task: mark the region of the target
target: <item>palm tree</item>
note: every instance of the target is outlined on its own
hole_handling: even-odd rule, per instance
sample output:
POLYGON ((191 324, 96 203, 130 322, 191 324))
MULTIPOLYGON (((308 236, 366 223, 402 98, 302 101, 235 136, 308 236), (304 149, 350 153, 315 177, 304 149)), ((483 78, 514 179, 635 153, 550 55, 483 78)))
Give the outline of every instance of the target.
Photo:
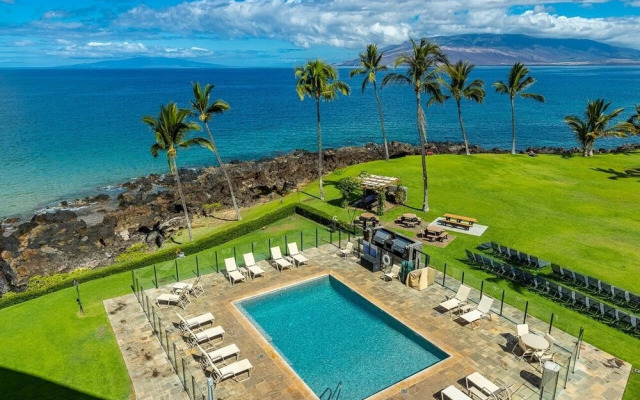
POLYGON ((467 81, 471 72, 475 66, 467 61, 463 63, 460 59, 455 65, 444 64, 441 68, 442 72, 448 77, 449 81, 440 79, 441 85, 447 89, 456 102, 458 113, 459 121, 465 146, 466 154, 470 155, 469 147, 461 111, 461 99, 473 100, 477 103, 483 103, 485 97, 484 82, 478 78, 467 85, 467 81))
POLYGON ((210 104, 210 94, 214 87, 212 84, 206 84, 203 90, 198 82, 192 84, 194 99, 190 101, 193 115, 198 116, 199 120, 203 123, 209 136, 209 140, 212 146, 212 150, 216 157, 228 185, 230 192, 233 205, 236 215, 238 221, 242 219, 239 210, 232 183, 225 166, 222 161, 210 129, 208 123, 213 114, 221 114, 230 109, 229 103, 219 99, 210 104))
POLYGON ((583 156, 588 157, 593 156, 593 149, 596 139, 604 137, 610 137, 614 136, 621 137, 627 136, 625 132, 629 132, 634 129, 633 125, 627 122, 618 123, 608 129, 609 123, 623 112, 625 108, 619 108, 614 110, 610 113, 606 114, 608 108, 612 102, 605 103, 605 99, 599 99, 594 101, 589 101, 586 108, 583 120, 576 116, 568 116, 564 118, 565 122, 573 132, 576 138, 583 148, 583 156))
POLYGON ((162 104, 159 114, 157 118, 149 115, 143 117, 142 121, 150 126, 154 133, 155 137, 155 142, 151 147, 151 154, 156 158, 160 151, 166 151, 167 155, 167 160, 170 171, 175 177, 188 229, 189 240, 192 241, 192 230, 185 199, 176 162, 177 152, 177 147, 186 148, 197 145, 211 149, 212 145, 206 138, 198 137, 186 140, 185 138, 188 133, 192 131, 200 131, 201 127, 197 123, 184 120, 190 115, 190 111, 186 109, 179 109, 175 102, 170 102, 166 107, 162 104))
POLYGON ((496 81, 493 85, 498 93, 504 94, 508 94, 510 98, 512 121, 512 154, 516 154, 516 142, 515 119, 515 108, 514 101, 516 96, 518 96, 535 100, 539 102, 545 102, 544 96, 538 94, 528 93, 523 93, 521 92, 536 82, 536 81, 532 76, 526 76, 530 73, 523 63, 516 62, 509 72, 508 83, 504 83, 503 81, 496 81))
POLYGON ((629 118, 627 122, 633 125, 634 130, 635 131, 630 134, 640 135, 640 105, 636 105, 635 108, 636 108, 635 113, 629 118))
POLYGON ((362 85, 362 92, 364 93, 365 88, 368 83, 372 83, 378 107, 379 114, 385 152, 385 159, 389 161, 389 154, 385 129, 382 106, 379 94, 377 90, 376 77, 377 72, 382 72, 388 69, 386 65, 380 64, 384 53, 378 53, 378 47, 374 44, 369 44, 364 52, 359 55, 361 67, 350 71, 350 77, 357 75, 366 75, 362 85))
POLYGON ((428 105, 445 101, 441 92, 436 74, 436 66, 440 64, 446 64, 447 60, 438 45, 422 38, 418 44, 411 38, 413 50, 412 54, 403 54, 397 57, 394 63, 394 68, 402 65, 408 67, 404 74, 392 73, 385 76, 383 80, 383 87, 389 84, 404 84, 413 86, 416 98, 418 132, 421 148, 421 156, 424 193, 422 211, 429 212, 428 199, 428 179, 425 152, 425 146, 427 142, 426 119, 421 104, 421 92, 431 95, 428 105))
POLYGON ((315 60, 309 61, 303 66, 295 66, 295 77, 297 80, 296 89, 301 101, 306 97, 314 98, 316 103, 317 125, 318 157, 318 166, 320 197, 324 201, 324 196, 322 176, 323 162, 320 109, 320 100, 331 101, 335 99, 339 93, 347 96, 350 92, 350 88, 345 82, 338 80, 338 74, 335 68, 321 60, 315 60))

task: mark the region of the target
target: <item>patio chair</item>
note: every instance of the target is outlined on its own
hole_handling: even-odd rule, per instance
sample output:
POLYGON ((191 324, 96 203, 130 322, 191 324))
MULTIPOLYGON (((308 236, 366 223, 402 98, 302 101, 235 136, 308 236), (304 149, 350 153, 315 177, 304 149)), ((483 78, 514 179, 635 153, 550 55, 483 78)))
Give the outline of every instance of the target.
POLYGON ((550 265, 550 262, 546 261, 542 259, 538 258, 537 261, 537 268, 540 269, 544 268, 549 265, 550 265))
POLYGON ((612 285, 606 282, 598 280, 598 291, 600 294, 609 298, 614 301, 615 295, 612 285))
POLYGON ((223 367, 219 368, 212 364, 212 376, 214 377, 216 384, 224 380, 231 378, 238 382, 242 382, 250 379, 253 367, 247 358, 242 360, 234 362, 230 364, 223 367), (247 373, 247 377, 245 379, 237 380, 236 377, 245 373, 247 373))
POLYGON ((490 310, 493 303, 494 299, 488 297, 483 295, 476 309, 468 312, 461 315, 460 318, 467 322, 473 328, 472 326, 479 327, 479 321, 488 317, 491 321, 491 314, 490 310))
POLYGON ((216 338, 221 339, 217 342, 219 343, 225 340, 224 339, 225 330, 220 326, 215 326, 199 332, 194 332, 189 328, 184 328, 188 336, 187 340, 191 348, 192 348, 198 344, 208 342, 216 338))
POLYGON ((630 314, 624 311, 618 309, 614 309, 614 320, 610 322, 614 326, 620 328, 627 326, 630 319, 630 314))
POLYGON ((501 256, 504 257, 508 257, 508 248, 505 246, 499 245, 500 253, 501 256))
POLYGON ((599 301, 586 297, 585 300, 585 306, 584 312, 593 318, 598 318, 601 314, 601 304, 599 301))
POLYGON ((531 357, 532 361, 534 359, 538 361, 541 370, 544 362, 549 360, 553 361, 556 353, 552 351, 556 341, 551 335, 547 333, 544 337, 547 341, 549 343, 549 347, 545 350, 532 352, 531 357))
POLYGON ((285 269, 289 269, 293 266, 291 262, 283 257, 279 246, 271 247, 271 260, 273 265, 281 272, 285 269))
POLYGON ((516 354, 515 353, 516 348, 520 348, 523 352, 522 356, 520 357, 525 357, 525 353, 530 353, 530 350, 521 342, 520 338, 524 335, 529 333, 529 329, 528 324, 517 324, 516 327, 515 343, 512 349, 512 354, 516 354))
POLYGON ((621 320, 621 324, 620 328, 624 331, 628 333, 632 333, 638 332, 638 317, 630 314, 625 315, 621 320))
POLYGON ((461 284, 455 296, 449 297, 451 296, 446 296, 446 301, 439 304, 439 306, 449 312, 467 303, 467 300, 470 293, 470 287, 461 284))
POLYGON ((186 328, 193 329, 199 328, 203 326, 208 324, 213 325, 214 317, 212 313, 207 313, 199 315, 198 316, 186 319, 179 313, 176 313, 180 320, 178 327, 183 335, 186 332, 186 328))
POLYGON ((566 275, 566 280, 570 282, 575 285, 576 283, 577 285, 577 278, 575 272, 567 268, 564 268, 563 266, 562 270, 565 277, 566 275))
POLYGON ((465 382, 468 393, 480 399, 511 399, 510 389, 500 382, 500 386, 499 386, 479 373, 475 372, 465 377, 465 382))
POLYGON ((441 400, 473 400, 468 396, 454 386, 452 385, 451 385, 444 389, 440 392, 441 396, 441 400))
POLYGON ((303 255, 298 249, 296 241, 288 244, 287 245, 289 253, 289 256, 292 257, 295 263, 298 267, 305 264, 308 264, 308 258, 303 255))
POLYGON ((383 279, 386 281, 392 281, 394 277, 399 279, 399 275, 401 267, 400 265, 394 264, 391 268, 389 272, 385 272, 381 277, 381 279, 383 279))
POLYGON ((345 245, 347 246, 343 249, 340 249, 340 256, 345 257, 353 253, 353 246, 354 248, 353 242, 349 242, 345 245))
POLYGON ((627 295, 628 303, 629 307, 633 310, 640 310, 640 295, 630 292, 626 291, 627 295))
POLYGON ((582 274, 573 271, 573 275, 575 279, 575 284, 580 287, 586 289, 588 288, 588 281, 586 276, 582 274))
POLYGON ((627 305, 628 301, 627 292, 623 289, 613 286, 612 285, 613 299, 617 304, 627 305))
POLYGON ((589 276, 585 276, 586 288, 589 292, 594 293, 600 293, 600 284, 599 286, 600 281, 599 280, 589 276))
POLYGON ((491 242, 491 247, 494 253, 500 255, 502 255, 501 249, 499 244, 495 242, 491 242))
POLYGON ((467 249, 465 249, 465 252, 467 256, 468 261, 473 264, 477 263, 476 262, 475 256, 474 253, 467 249))
POLYGON ((523 271, 522 279, 522 283, 528 286, 532 286, 535 278, 535 275, 530 272, 526 271, 523 271))
POLYGON ((236 362, 240 351, 236 344, 231 344, 216 350, 210 351, 205 351, 198 343, 197 346, 200 355, 199 359, 201 368, 205 371, 209 369, 214 367, 218 363, 226 363, 227 358, 235 357, 236 362))
POLYGON ((528 265, 530 262, 529 255, 523 252, 519 252, 518 256, 518 260, 521 264, 525 264, 528 265))
POLYGON ((172 291, 179 293, 186 290, 188 292, 192 295, 197 298, 204 293, 204 288, 201 283, 201 276, 198 276, 192 284, 188 284, 184 282, 178 282, 172 285, 172 291))
POLYGON ((167 294, 169 293, 162 294, 156 298, 156 303, 159 308, 163 305, 160 303, 164 303, 164 305, 177 305, 184 309, 190 304, 190 300, 187 291, 183 291, 178 294, 167 294))
POLYGON ((580 292, 572 291, 571 294, 571 305, 580 311, 585 309, 586 305, 585 298, 586 300, 586 295, 580 292))
POLYGON ((601 321, 606 323, 609 324, 614 322, 617 320, 616 309, 604 303, 600 302, 599 308, 600 308, 598 315, 598 317, 601 321))
POLYGON ((225 265, 227 278, 233 286, 237 282, 244 282, 247 278, 238 270, 235 259, 234 257, 230 257, 225 259, 225 265))
POLYGON ((537 292, 543 294, 546 292, 546 282, 547 282, 545 278, 538 276, 537 275, 534 279, 533 283, 533 287, 532 289, 537 292))
POLYGON ((264 276, 265 271, 256 264, 253 253, 246 253, 242 255, 244 260, 245 266, 253 278, 254 278, 258 276, 264 276))
POLYGON ((560 279, 565 280, 565 276, 564 276, 562 267, 554 263, 551 264, 552 274, 555 276, 560 279))

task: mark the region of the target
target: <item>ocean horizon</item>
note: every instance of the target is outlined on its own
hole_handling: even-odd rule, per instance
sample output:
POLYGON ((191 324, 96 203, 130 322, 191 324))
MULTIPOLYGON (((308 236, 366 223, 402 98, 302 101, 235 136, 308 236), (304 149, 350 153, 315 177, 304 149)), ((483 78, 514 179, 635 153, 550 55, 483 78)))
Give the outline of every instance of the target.
MULTIPOLYGON (((174 101, 186 108, 192 95, 190 82, 215 83, 212 99, 225 99, 231 106, 230 112, 214 116, 210 125, 224 161, 258 159, 283 154, 298 149, 316 151, 315 106, 311 99, 300 101, 295 91, 293 68, 246 69, 239 68, 199 69, 53 69, 0 69, 0 115, 5 123, 0 126, 0 144, 5 164, 0 179, 0 218, 31 215, 35 210, 67 200, 105 192, 117 195, 117 184, 148 174, 169 172, 164 154, 154 160, 149 151, 154 136, 141 121, 143 115, 157 115, 160 105, 174 101)), ((576 147, 577 143, 563 120, 566 115, 583 113, 588 99, 604 98, 612 102, 612 108, 625 107, 624 120, 630 115, 635 104, 640 104, 640 66, 619 67, 583 66, 536 66, 529 69, 538 82, 529 91, 544 95, 548 101, 543 104, 520 98, 516 100, 517 147, 576 147)), ((361 94, 362 77, 348 78, 349 68, 339 68, 340 78, 351 84, 352 94, 321 105, 323 147, 359 146, 369 142, 382 143, 378 114, 371 86, 361 94)), ((510 149, 511 135, 509 98, 495 93, 491 85, 496 79, 506 80, 509 67, 477 67, 471 77, 485 80, 487 93, 484 104, 463 102, 463 116, 470 143, 484 147, 510 149)), ((410 87, 392 86, 381 90, 388 140, 416 144, 415 99, 410 87)), ((426 108, 429 141, 460 142, 461 136, 455 103, 450 101, 444 105, 426 108)), ((179 168, 194 168, 216 164, 212 153, 204 149, 194 148, 177 152, 179 168)), ((595 147, 611 148, 640 139, 600 139, 595 147)))

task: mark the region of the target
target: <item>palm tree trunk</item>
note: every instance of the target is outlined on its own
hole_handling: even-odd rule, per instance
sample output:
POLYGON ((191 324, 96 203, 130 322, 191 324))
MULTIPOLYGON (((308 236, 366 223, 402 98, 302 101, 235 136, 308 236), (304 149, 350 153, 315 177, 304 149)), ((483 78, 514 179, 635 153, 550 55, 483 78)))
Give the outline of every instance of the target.
POLYGON ((379 112, 381 128, 382 132, 384 146, 385 154, 385 160, 388 161, 389 159, 389 154, 387 141, 385 128, 384 124, 383 113, 381 102, 378 91, 377 90, 376 82, 374 81, 373 83, 374 91, 376 98, 379 112))
POLYGON ((416 90, 417 111, 418 131, 420 140, 421 154, 421 158, 423 177, 423 183, 424 193, 422 210, 425 212, 429 212, 428 199, 428 181, 426 159, 425 149, 426 141, 425 122, 424 113, 421 106, 420 101, 420 92, 416 90))
POLYGON ((515 99, 511 98, 511 106, 512 126, 512 149, 511 153, 515 155, 516 153, 516 138, 515 123, 515 119, 514 100, 515 99))
POLYGON ((459 120, 460 125, 463 137, 464 145, 465 145, 466 155, 469 156, 470 154, 468 143, 462 117, 460 100, 457 100, 457 104, 459 120))
POLYGON ((205 126, 210 140, 212 144, 213 150, 224 176, 227 182, 230 192, 232 200, 233 205, 236 215, 238 221, 242 220, 237 203, 232 183, 229 176, 225 166, 222 161, 218 151, 213 137, 209 127, 205 121, 205 126))
POLYGON ((320 108, 319 95, 316 95, 316 101, 317 123, 317 130, 318 152, 318 165, 319 183, 319 187, 320 199, 324 200, 323 182, 322 177, 323 164, 322 143, 321 129, 320 108))
POLYGON ((189 217, 185 198, 183 192, 178 170, 175 156, 172 156, 171 159, 173 166, 174 177, 175 176, 182 205, 183 210, 184 212, 187 225, 189 240, 191 241, 193 240, 191 224, 189 217))

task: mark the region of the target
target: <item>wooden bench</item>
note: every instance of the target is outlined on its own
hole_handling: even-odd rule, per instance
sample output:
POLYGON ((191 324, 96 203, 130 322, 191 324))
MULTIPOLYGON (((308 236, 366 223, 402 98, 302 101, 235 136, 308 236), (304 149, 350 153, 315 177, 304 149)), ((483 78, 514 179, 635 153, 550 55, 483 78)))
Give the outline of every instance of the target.
POLYGON ((445 225, 448 225, 454 227, 463 229, 468 230, 472 227, 472 224, 465 222, 458 222, 458 221, 442 219, 442 220, 438 221, 445 225))
POLYGON ((444 217, 447 221, 454 220, 458 222, 466 222, 470 225, 472 225, 478 221, 476 220, 478 219, 469 217, 468 217, 448 213, 444 214, 444 217))

